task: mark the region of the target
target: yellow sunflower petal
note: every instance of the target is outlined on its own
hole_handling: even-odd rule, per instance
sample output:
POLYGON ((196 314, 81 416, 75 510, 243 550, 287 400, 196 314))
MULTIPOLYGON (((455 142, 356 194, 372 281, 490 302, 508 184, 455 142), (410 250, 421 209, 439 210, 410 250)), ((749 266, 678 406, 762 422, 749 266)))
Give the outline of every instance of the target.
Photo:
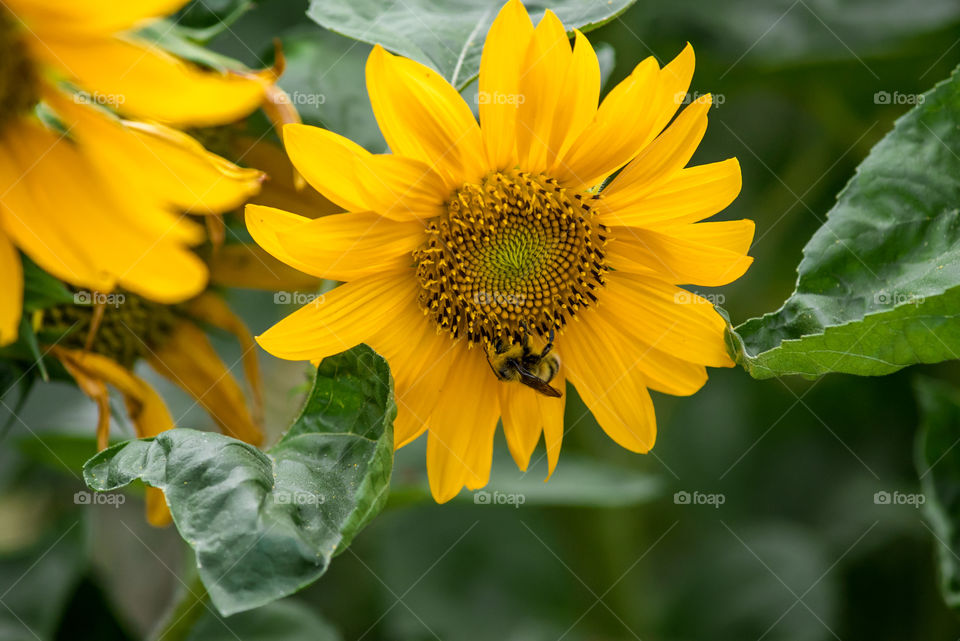
POLYGON ((391 322, 397 311, 417 295, 417 283, 413 270, 407 269, 367 276, 343 284, 316 301, 309 303, 284 319, 255 339, 269 354, 289 360, 319 360, 351 348, 375 335, 384 324, 391 322))
POLYGON ((129 29, 146 20, 161 17, 173 13, 186 4, 189 0, 139 0, 132 2, 125 0, 87 0, 83 2, 66 2, 62 0, 4 0, 7 7, 34 30, 46 35, 60 33, 64 35, 89 34, 109 34, 129 29))
POLYGON ((273 207, 288 211, 294 211, 308 217, 313 218, 342 211, 342 209, 313 189, 307 186, 302 175, 295 170, 288 156, 282 147, 269 140, 244 136, 240 136, 237 142, 238 156, 246 166, 257 168, 266 173, 268 178, 261 186, 260 192, 249 199, 250 203, 273 207))
POLYGON ((0 280, 4 283, 0 297, 0 346, 6 345, 13 342, 17 339, 23 300, 23 277, 21 260, 18 253, 8 237, 0 227, 0 280))
POLYGON ((161 489, 153 487, 147 487, 145 496, 146 506, 146 518, 149 524, 158 528, 166 527, 172 523, 172 516, 167 505, 164 493, 161 489))
POLYGON ((655 347, 684 360, 714 367, 734 366, 725 348, 724 334, 726 323, 710 302, 703 298, 659 279, 622 272, 612 272, 608 276, 604 299, 605 307, 604 314, 609 318, 617 319, 616 324, 645 344, 655 347))
POLYGON ((489 164, 492 169, 508 169, 516 166, 517 160, 515 140, 517 112, 520 94, 519 83, 520 68, 517 61, 522 60, 533 32, 533 26, 521 0, 510 0, 501 8, 488 33, 482 52, 479 76, 479 112, 482 134, 489 164))
POLYGON ((288 124, 283 127, 283 137, 286 150, 294 166, 312 187, 338 205, 346 210, 359 211, 370 209, 355 179, 354 170, 356 160, 365 160, 373 155, 347 138, 326 130, 302 124, 288 124))
POLYGON ((661 70, 654 58, 648 58, 641 62, 628 77, 611 90, 600 105, 596 115, 561 158, 555 176, 561 183, 572 188, 591 188, 605 177, 632 159, 664 128, 678 108, 692 76, 694 60, 692 48, 688 45, 674 61, 661 70))
POLYGON ((452 368, 437 404, 430 418, 427 445, 427 469, 432 494, 437 503, 444 503, 456 496, 464 486, 477 490, 488 482, 492 462, 493 440, 500 412, 496 386, 499 382, 491 373, 485 357, 478 348, 470 350, 461 342, 457 344, 458 353, 453 356, 456 367, 452 368))
POLYGON ((371 212, 360 212, 340 214, 311 219, 268 207, 249 205, 245 208, 247 227, 254 239, 281 261, 318 277, 344 281, 412 263, 408 254, 423 243, 424 235, 422 223, 415 221, 403 223, 389 220, 371 212))
POLYGON ((487 169, 480 129, 470 109, 457 91, 436 72, 417 62, 390 54, 377 44, 370 55, 366 64, 367 87, 374 113, 381 130, 393 153, 415 159, 435 167, 442 176, 449 189, 457 188, 466 182, 475 182, 483 176, 487 169))
POLYGON ((244 75, 205 70, 178 59, 154 45, 131 39, 117 37, 85 39, 58 38, 30 39, 31 48, 35 57, 61 70, 73 81, 92 94, 96 93, 121 113, 136 118, 158 121, 182 127, 207 127, 237 121, 255 110, 264 101, 267 78, 253 74, 244 75))
MULTIPOLYGON (((521 470, 526 471, 532 454, 543 432, 548 456, 549 467, 548 478, 552 474, 558 460, 563 433, 563 422, 566 394, 559 398, 550 398, 518 383, 501 383, 498 387, 503 427, 509 450, 516 464, 521 470)), ((564 375, 560 373, 551 382, 552 386, 563 391, 565 387, 564 375)))
POLYGON ((651 230, 639 228, 609 227, 609 243, 605 248, 609 265, 617 270, 644 273, 657 272, 661 278, 675 284, 689 284, 713 287, 728 284, 743 275, 752 263, 752 258, 745 255, 754 234, 754 223, 749 220, 701 223, 651 230))
POLYGON ((610 209, 617 210, 622 209, 656 188, 658 181, 683 168, 689 161, 702 139, 707 127, 707 113, 713 97, 708 95, 700 98, 682 112, 673 123, 620 172, 602 192, 602 196, 610 209))
POLYGON ((123 184, 125 189, 136 189, 140 198, 148 194, 153 195, 157 202, 169 208, 196 214, 220 213, 237 208, 259 191, 263 176, 259 170, 242 168, 206 150, 197 141, 181 132, 159 125, 120 120, 104 110, 78 103, 56 90, 47 90, 44 98, 54 108, 73 138, 89 150, 88 157, 106 175, 123 184))
POLYGON ((432 218, 442 214, 448 193, 439 175, 427 164, 413 159, 392 155, 373 155, 354 158, 355 181, 359 183, 365 201, 372 210, 383 216, 394 220, 403 221, 413 218, 432 218))
POLYGON ((164 342, 146 358, 153 369, 189 393, 207 412, 225 434, 251 444, 258 445, 262 442, 263 432, 253 420, 248 410, 241 387, 217 354, 204 332, 189 321, 182 321, 164 342))
POLYGON ((700 221, 717 213, 732 203, 739 193, 742 185, 740 167, 736 157, 719 162, 689 167, 675 172, 668 178, 658 182, 655 190, 621 208, 610 207, 608 202, 603 196, 597 201, 597 209, 603 222, 608 225, 651 227, 666 225, 672 226, 700 221))
POLYGON ((582 322, 570 327, 558 343, 568 377, 601 427, 617 444, 631 451, 645 453, 653 447, 656 435, 656 422, 653 404, 646 387, 646 379, 635 363, 642 357, 637 349, 618 334, 605 332, 603 327, 594 328, 592 322, 598 312, 589 309, 581 316, 582 322))

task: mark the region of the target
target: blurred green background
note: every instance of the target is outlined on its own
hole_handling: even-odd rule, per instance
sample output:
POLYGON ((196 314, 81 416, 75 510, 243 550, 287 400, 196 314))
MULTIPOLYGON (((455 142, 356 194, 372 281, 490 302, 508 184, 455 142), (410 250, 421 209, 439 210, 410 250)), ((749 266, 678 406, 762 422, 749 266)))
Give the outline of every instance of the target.
MULTIPOLYGON (((875 492, 919 492, 913 460, 917 413, 910 382, 920 371, 960 383, 960 368, 950 363, 874 379, 836 376, 756 382, 740 370, 713 371, 706 387, 691 399, 655 396, 660 436, 651 456, 632 455, 612 444, 576 397, 567 404, 567 435, 555 481, 560 488, 522 506, 474 504, 470 496, 441 507, 422 495, 424 446, 418 442, 398 453, 394 500, 316 584, 283 602, 218 623, 211 619, 195 639, 270 639, 279 625, 291 639, 475 640, 723 639, 776 641, 958 639, 960 624, 938 595, 933 538, 916 506, 877 504, 875 492), (599 462, 609 476, 576 475, 581 459, 599 462), (683 503, 677 493, 718 496, 722 505, 683 503), (626 505, 596 505, 596 495, 621 498, 626 505), (578 487, 583 497, 564 498, 569 486, 578 487)), ((960 57, 960 6, 954 2, 734 0, 712 3, 653 0, 636 4, 621 17, 588 35, 592 42, 611 45, 615 60, 606 89, 649 54, 667 62, 689 41, 697 52, 693 91, 716 95, 709 130, 694 163, 737 156, 744 172, 741 196, 720 218, 756 220, 755 264, 744 278, 721 291, 733 324, 775 309, 792 290, 802 249, 865 154, 909 107, 896 97, 919 94, 947 76, 960 57)), ((78 391, 55 383, 35 388, 0 447, 0 639, 140 639, 170 604, 190 558, 175 530, 152 530, 143 521, 141 500, 133 492, 121 507, 75 505, 80 463, 93 453, 94 408, 78 391)), ((306 0, 263 1, 214 40, 211 47, 256 67, 272 61, 272 38, 282 37, 290 66, 283 88, 323 96, 322 104, 298 104, 306 119, 383 151, 364 93, 362 66, 369 48, 317 27, 305 17, 306 0)), ((262 355, 267 384, 268 426, 278 434, 298 409, 307 369, 262 355)), ((228 298, 257 334, 290 311, 266 293, 235 291, 228 298)), ((214 427, 180 390, 143 372, 164 394, 184 427, 214 427)), ((541 448, 527 477, 499 463, 494 480, 503 491, 539 484, 545 469, 541 448)), ((199 24, 223 7, 212 1, 183 13, 185 24, 199 24)), ((228 364, 236 362, 240 351, 227 340, 217 342, 228 364)))

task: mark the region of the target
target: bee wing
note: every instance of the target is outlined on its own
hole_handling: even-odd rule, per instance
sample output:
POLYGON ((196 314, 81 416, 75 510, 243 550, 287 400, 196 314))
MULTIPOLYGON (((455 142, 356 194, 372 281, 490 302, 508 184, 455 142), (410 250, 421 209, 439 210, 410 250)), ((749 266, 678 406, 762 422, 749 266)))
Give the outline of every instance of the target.
POLYGON ((519 382, 531 388, 540 393, 550 397, 562 397, 561 392, 547 383, 523 369, 519 369, 519 382))

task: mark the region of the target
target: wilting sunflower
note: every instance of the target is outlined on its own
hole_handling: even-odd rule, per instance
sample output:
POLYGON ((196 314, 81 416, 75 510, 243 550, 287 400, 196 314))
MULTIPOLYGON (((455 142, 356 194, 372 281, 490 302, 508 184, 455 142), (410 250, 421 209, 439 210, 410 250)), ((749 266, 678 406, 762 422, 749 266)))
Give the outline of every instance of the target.
POLYGON ((501 416, 509 448, 518 466, 525 470, 542 431, 551 473, 557 462, 562 438, 565 382, 570 380, 607 434, 626 449, 646 453, 654 444, 656 425, 649 389, 677 395, 691 395, 707 381, 705 366, 732 366, 724 346, 724 320, 706 300, 676 286, 680 283, 716 287, 745 273, 754 226, 748 221, 698 223, 727 206, 739 192, 741 180, 737 159, 686 167, 705 131, 710 96, 694 101, 674 119, 692 78, 695 57, 689 45, 663 69, 653 57, 643 61, 599 103, 600 69, 590 43, 577 31, 573 47, 559 19, 549 10, 535 29, 520 1, 512 0, 500 11, 488 34, 480 62, 479 126, 462 97, 433 70, 375 47, 367 63, 367 85, 376 117, 393 155, 372 155, 340 135, 301 125, 288 125, 283 133, 290 159, 311 185, 349 212, 314 220, 270 208, 248 206, 247 223, 255 239, 278 258, 308 273, 347 282, 326 295, 323 304, 308 304, 257 338, 264 349, 282 358, 317 360, 365 341, 390 360, 398 404, 396 447, 404 446, 427 430, 427 465, 433 496, 440 502, 488 483, 495 429, 501 416))
POLYGON ((72 2, 68 0, 4 0, 0 5, 0 281, 0 346, 16 339, 21 314, 22 276, 18 247, 46 271, 78 287, 105 293, 118 286, 160 303, 178 302, 199 294, 206 282, 206 265, 187 248, 203 239, 203 227, 182 217, 182 213, 209 214, 236 208, 260 188, 261 172, 241 168, 205 151, 196 141, 171 127, 205 126, 238 120, 275 94, 275 71, 228 73, 201 70, 136 37, 136 31, 148 20, 180 8, 187 0, 165 0, 72 2))

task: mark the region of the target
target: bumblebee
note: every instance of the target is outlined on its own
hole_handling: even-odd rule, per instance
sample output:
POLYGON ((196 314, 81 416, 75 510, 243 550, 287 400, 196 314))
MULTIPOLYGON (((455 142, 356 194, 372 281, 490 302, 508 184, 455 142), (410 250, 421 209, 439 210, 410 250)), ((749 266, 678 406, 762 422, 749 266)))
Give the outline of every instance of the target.
POLYGON ((506 344, 498 340, 496 345, 488 347, 487 352, 488 362, 497 378, 506 382, 517 381, 549 397, 560 397, 562 392, 548 384, 560 370, 560 357, 552 351, 554 334, 551 330, 547 344, 539 351, 534 347, 529 334, 525 335, 522 342, 506 344))

